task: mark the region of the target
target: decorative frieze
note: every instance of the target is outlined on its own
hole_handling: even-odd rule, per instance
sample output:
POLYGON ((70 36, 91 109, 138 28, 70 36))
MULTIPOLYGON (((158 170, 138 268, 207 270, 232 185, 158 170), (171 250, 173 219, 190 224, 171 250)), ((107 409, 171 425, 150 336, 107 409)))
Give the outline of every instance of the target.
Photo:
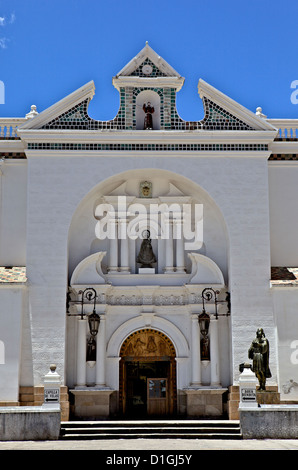
POLYGON ((268 151, 268 144, 223 144, 219 143, 213 144, 177 144, 173 143, 169 144, 145 143, 94 143, 49 143, 32 143, 34 142, 28 144, 28 150, 55 150, 59 151, 64 150, 69 151, 131 151, 170 152, 174 151, 187 152, 196 152, 201 151, 206 152, 214 152, 218 151, 227 152, 232 152, 247 151, 251 152, 268 151))

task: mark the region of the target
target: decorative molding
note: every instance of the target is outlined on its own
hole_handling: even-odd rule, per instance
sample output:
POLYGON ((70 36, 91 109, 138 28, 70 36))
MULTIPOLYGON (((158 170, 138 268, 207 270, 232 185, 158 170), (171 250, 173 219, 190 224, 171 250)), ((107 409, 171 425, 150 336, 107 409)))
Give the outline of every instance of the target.
POLYGON ((274 126, 264 119, 258 116, 226 95, 215 88, 203 80, 199 79, 198 88, 199 94, 202 99, 206 98, 214 102, 227 111, 249 125, 252 129, 260 129, 272 131, 276 131, 277 135, 277 130, 274 126))
MULTIPOLYGON (((107 357, 119 357, 120 353, 121 347, 125 339, 135 332, 147 328, 145 320, 148 317, 142 315, 130 319, 119 326, 109 339, 107 347, 107 357)), ((152 315, 152 319, 150 324, 150 328, 155 329, 166 335, 172 342, 176 351, 176 357, 189 357, 189 346, 187 340, 180 330, 170 321, 155 315, 152 315)))

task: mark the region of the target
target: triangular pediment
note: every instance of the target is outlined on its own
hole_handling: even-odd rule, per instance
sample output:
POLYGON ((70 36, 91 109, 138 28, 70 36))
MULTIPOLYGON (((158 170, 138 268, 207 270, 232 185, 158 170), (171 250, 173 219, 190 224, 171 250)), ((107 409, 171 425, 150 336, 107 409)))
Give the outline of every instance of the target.
POLYGON ((88 105, 95 92, 95 86, 92 80, 31 119, 29 119, 18 128, 19 136, 23 130, 36 129, 107 130, 135 130, 140 129, 133 122, 136 116, 138 94, 141 90, 150 89, 157 93, 171 93, 171 99, 164 100, 164 105, 160 109, 160 118, 161 124, 156 129, 165 130, 244 131, 258 130, 265 131, 277 131, 265 118, 257 115, 201 79, 199 81, 198 90, 204 106, 205 116, 201 121, 192 122, 182 120, 178 114, 175 102, 175 94, 183 84, 184 79, 178 74, 146 44, 145 48, 113 79, 113 83, 121 92, 121 104, 118 114, 111 121, 101 121, 90 118, 88 114, 88 105), (160 67, 156 73, 165 74, 154 77, 143 77, 138 75, 144 66, 157 67, 158 63, 160 67), (131 103, 126 101, 125 86, 135 86, 133 93, 133 99, 131 103))
POLYGON ((204 119, 201 122, 204 128, 212 130, 220 129, 235 130, 275 130, 275 128, 265 119, 257 115, 226 95, 204 81, 200 78, 198 88, 199 94, 204 103, 205 115, 204 119))
POLYGON ((59 121, 63 116, 63 121, 71 123, 72 122, 83 122, 81 121, 90 119, 86 113, 89 101, 91 100, 95 92, 95 86, 92 80, 78 89, 34 117, 24 124, 19 127, 20 130, 31 129, 39 129, 44 128, 47 124, 56 122, 55 120, 59 121))
POLYGON ((181 75, 160 56, 146 43, 145 47, 116 75, 117 78, 127 76, 152 77, 172 77, 181 78, 181 75))

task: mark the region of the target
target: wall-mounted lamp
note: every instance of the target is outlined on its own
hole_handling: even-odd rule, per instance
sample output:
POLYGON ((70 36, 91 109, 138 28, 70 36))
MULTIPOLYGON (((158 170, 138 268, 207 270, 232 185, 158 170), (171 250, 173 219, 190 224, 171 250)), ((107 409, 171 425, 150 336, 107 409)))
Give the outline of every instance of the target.
POLYGON ((210 320, 210 316, 203 310, 201 314, 198 315, 198 320, 201 334, 204 336, 207 336, 209 331, 210 320))
MULTIPOLYGON (((81 312, 75 315, 80 315, 82 319, 87 316, 88 320, 89 330, 92 337, 93 338, 98 334, 100 322, 100 318, 96 311, 96 300, 97 296, 95 288, 88 287, 88 288, 79 291, 78 293, 81 297, 80 303, 81 305, 81 312), (89 303, 93 303, 93 310, 91 314, 85 313, 85 305, 91 304, 89 303)), ((76 301, 71 301, 68 293, 67 304, 67 315, 71 315, 69 312, 69 303, 76 303, 76 301)))
MULTIPOLYGON (((217 297, 220 292, 218 290, 216 291, 212 288, 204 288, 201 295, 202 299, 203 308, 202 310, 202 314, 206 314, 205 307, 205 302, 209 302, 213 301, 215 307, 215 311, 214 314, 217 321, 218 317, 219 316, 229 316, 230 314, 230 296, 229 292, 226 292, 226 299, 224 300, 218 300, 218 297, 217 297), (227 303, 227 312, 224 314, 219 314, 218 311, 218 307, 217 307, 219 303, 227 303)), ((200 323, 200 316, 199 314, 198 320, 200 323)))
POLYGON ((92 337, 95 337, 97 334, 99 329, 100 319, 99 315, 94 311, 93 312, 93 313, 88 316, 88 318, 89 330, 92 337))

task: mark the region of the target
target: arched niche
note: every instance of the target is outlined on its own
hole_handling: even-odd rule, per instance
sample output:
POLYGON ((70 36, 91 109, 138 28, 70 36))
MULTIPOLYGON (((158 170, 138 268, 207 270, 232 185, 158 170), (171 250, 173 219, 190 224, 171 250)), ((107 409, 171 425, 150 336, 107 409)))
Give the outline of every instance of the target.
MULTIPOLYGON (((223 274, 226 286, 228 282, 228 266, 229 244, 228 230, 222 213, 219 206, 210 194, 199 185, 187 178, 168 170, 147 168, 148 169, 132 169, 112 176, 92 188, 81 201, 73 214, 69 230, 68 242, 69 264, 69 280, 78 264, 92 254, 103 252, 107 253, 102 262, 102 268, 105 273, 109 250, 108 240, 97 240, 95 233, 95 228, 97 221, 95 217, 95 209, 105 196, 127 196, 132 202, 139 201, 144 202, 139 199, 141 181, 152 181, 152 200, 170 196, 178 199, 185 196, 189 197, 194 203, 204 204, 204 243, 198 253, 214 261, 223 274)), ((187 267, 190 274, 192 267, 191 260, 186 254, 187 267)), ((157 243, 152 232, 153 243, 157 243)), ((146 201, 150 204, 150 198, 146 201)))
POLYGON ((135 110, 136 124, 136 130, 140 130, 144 129, 144 120, 145 114, 143 108, 144 104, 150 103, 153 108, 154 106, 154 113, 152 114, 153 126, 153 130, 160 130, 160 99, 159 94, 151 90, 144 90, 139 93, 136 98, 136 106, 135 110))

